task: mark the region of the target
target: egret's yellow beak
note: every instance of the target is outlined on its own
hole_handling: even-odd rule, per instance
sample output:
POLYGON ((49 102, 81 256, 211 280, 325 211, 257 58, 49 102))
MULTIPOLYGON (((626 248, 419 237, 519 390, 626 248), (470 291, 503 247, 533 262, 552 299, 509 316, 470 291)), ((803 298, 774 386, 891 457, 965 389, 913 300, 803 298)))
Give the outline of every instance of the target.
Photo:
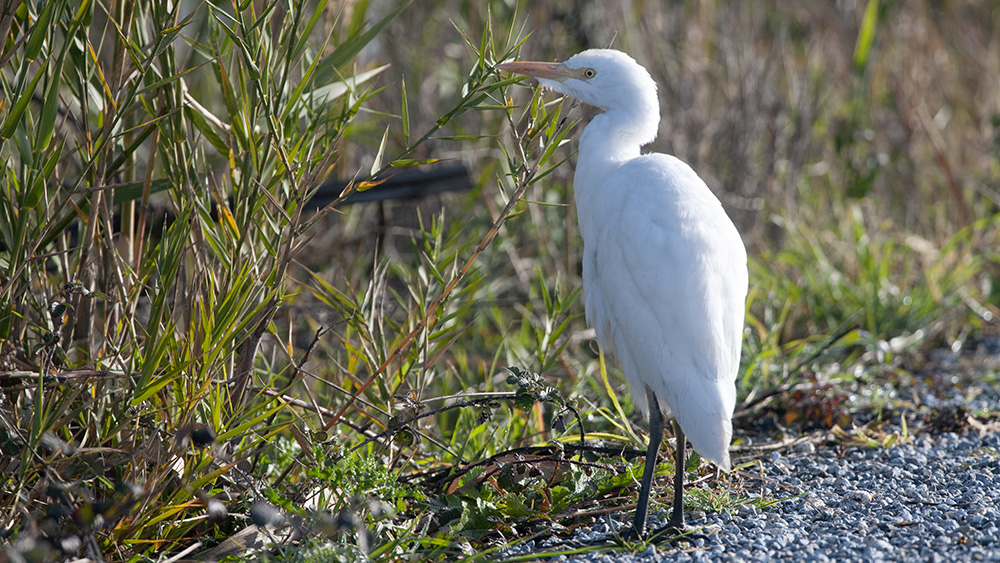
POLYGON ((496 65, 497 69, 538 78, 554 80, 561 82, 571 78, 578 78, 577 74, 578 69, 571 69, 560 63, 536 62, 528 62, 520 61, 516 62, 503 63, 496 65))

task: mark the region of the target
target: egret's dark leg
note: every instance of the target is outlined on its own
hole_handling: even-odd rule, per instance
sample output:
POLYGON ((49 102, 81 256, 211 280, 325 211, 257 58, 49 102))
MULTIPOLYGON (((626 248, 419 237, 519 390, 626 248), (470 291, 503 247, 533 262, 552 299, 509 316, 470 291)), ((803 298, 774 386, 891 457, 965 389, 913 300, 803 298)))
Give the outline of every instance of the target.
POLYGON ((645 536, 649 498, 654 474, 657 462, 657 454, 662 441, 663 431, 663 417, 655 395, 647 386, 646 393, 649 415, 649 442, 646 455, 643 477, 633 527, 634 532, 640 537, 645 536))
POLYGON ((686 438, 678 422, 674 419, 673 426, 676 442, 675 459, 674 494, 673 511, 670 521, 670 526, 682 531, 685 525, 685 520, 683 510, 683 489, 685 466, 685 460, 686 438))

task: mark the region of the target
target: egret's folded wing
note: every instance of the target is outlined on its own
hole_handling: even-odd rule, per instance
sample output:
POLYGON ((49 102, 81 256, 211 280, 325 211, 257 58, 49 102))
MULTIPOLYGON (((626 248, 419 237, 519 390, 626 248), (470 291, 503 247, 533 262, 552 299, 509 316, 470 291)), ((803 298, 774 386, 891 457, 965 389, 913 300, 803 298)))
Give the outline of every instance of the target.
POLYGON ((603 342, 608 341, 616 351, 638 407, 644 406, 644 387, 648 385, 675 416, 696 451, 724 468, 729 468, 728 447, 731 436, 731 418, 735 403, 735 378, 738 371, 747 281, 746 256, 741 238, 719 202, 691 169, 673 157, 654 155, 631 161, 615 175, 617 185, 606 188, 620 198, 618 216, 605 216, 606 225, 592 255, 595 276, 584 290, 597 295, 600 309, 589 316, 603 342))

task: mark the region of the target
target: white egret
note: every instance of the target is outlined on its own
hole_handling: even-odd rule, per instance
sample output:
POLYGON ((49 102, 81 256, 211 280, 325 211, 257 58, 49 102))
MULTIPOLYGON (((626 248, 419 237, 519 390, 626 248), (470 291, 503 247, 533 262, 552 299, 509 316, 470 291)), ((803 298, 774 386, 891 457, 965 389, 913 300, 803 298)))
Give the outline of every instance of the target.
POLYGON ((617 50, 593 49, 579 53, 563 63, 515 62, 496 65, 498 69, 535 77, 542 86, 605 110, 590 121, 580 137, 574 188, 580 230, 584 241, 583 282, 587 323, 595 329, 600 346, 619 360, 636 405, 649 418, 650 436, 633 533, 645 536, 649 495, 666 414, 673 417, 676 442, 673 512, 669 526, 683 530, 683 487, 685 435, 699 454, 727 471, 731 468, 729 451, 748 282, 747 257, 742 238, 715 195, 686 163, 669 154, 640 154, 640 148, 655 139, 660 117, 655 83, 647 71, 629 56, 617 50))

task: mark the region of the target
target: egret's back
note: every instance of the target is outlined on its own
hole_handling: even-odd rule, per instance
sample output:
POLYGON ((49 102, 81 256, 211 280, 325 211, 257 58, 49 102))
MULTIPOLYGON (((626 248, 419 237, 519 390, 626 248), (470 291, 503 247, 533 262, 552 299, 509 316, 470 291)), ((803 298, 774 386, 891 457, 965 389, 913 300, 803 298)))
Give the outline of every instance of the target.
POLYGON ((649 387, 656 395, 664 412, 672 413, 697 452, 727 470, 730 466, 728 448, 732 433, 731 421, 736 399, 735 382, 739 362, 748 279, 746 253, 740 235, 715 196, 689 166, 669 155, 651 154, 616 163, 592 163, 578 167, 575 188, 581 230, 584 240, 584 290, 588 323, 595 328, 601 346, 619 359, 637 407, 646 411, 645 388, 649 387))

